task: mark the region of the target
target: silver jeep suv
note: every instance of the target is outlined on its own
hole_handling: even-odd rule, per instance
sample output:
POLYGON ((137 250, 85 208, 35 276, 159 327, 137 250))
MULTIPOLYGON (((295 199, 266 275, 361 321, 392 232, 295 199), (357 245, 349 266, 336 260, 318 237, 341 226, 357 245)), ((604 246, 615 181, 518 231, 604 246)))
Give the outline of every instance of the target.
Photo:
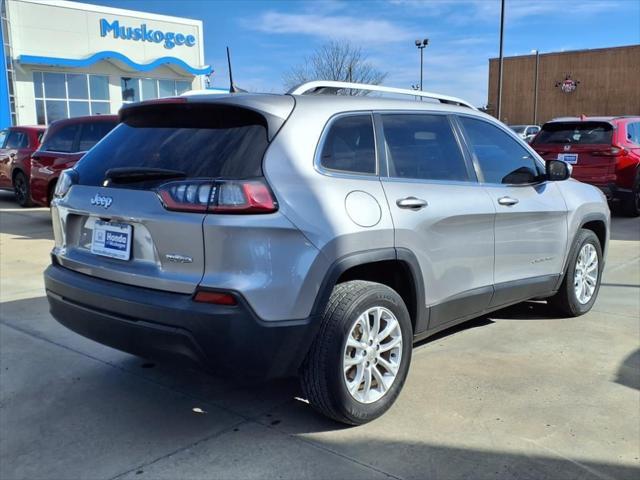
POLYGON ((62 324, 88 338, 144 357, 192 361, 218 373, 263 378, 299 375, 304 395, 317 410, 341 423, 360 424, 384 414, 400 393, 410 364, 413 343, 461 322, 527 299, 546 299, 564 315, 575 316, 589 312, 597 296, 608 241, 610 214, 604 197, 596 188, 569 179, 569 167, 561 161, 545 162, 509 128, 460 99, 426 93, 338 82, 311 82, 283 95, 199 95, 134 104, 122 108, 119 125, 59 180, 52 208, 55 244, 44 281, 52 315, 62 324), (411 95, 406 99, 326 94, 344 89, 411 95))

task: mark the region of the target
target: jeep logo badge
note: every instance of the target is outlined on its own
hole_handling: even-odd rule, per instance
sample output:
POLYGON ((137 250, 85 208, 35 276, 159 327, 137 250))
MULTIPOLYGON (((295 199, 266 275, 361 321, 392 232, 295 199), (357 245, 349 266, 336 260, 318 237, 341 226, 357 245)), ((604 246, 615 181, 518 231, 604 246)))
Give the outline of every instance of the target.
POLYGON ((90 203, 93 205, 97 206, 101 206, 105 208, 109 208, 113 201, 112 197, 105 196, 98 194, 95 195, 95 196, 91 198, 90 203))

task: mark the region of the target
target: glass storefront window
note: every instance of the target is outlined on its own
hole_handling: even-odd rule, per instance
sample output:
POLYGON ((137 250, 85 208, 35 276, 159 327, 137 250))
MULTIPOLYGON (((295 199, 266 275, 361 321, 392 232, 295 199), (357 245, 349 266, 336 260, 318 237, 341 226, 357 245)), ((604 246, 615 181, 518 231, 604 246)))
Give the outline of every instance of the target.
POLYGON ((73 101, 69 101, 69 117, 73 117, 89 115, 90 113, 89 102, 73 101))
POLYGON ((135 102, 140 100, 139 83, 139 78, 123 77, 121 78, 122 98, 123 102, 135 102))
POLYGON ((152 79, 141 79, 142 100, 146 100, 158 98, 158 90, 157 81, 152 79))
POLYGON ((89 97, 88 92, 87 75, 75 74, 67 74, 67 81, 68 97, 71 99, 88 99, 89 97))
POLYGON ((187 90, 191 89, 192 85, 190 81, 160 80, 144 78, 122 77, 121 80, 122 96, 123 102, 127 103, 158 98, 164 98, 179 95, 187 90))
POLYGON ((37 124, 42 125, 42 124, 46 124, 46 120, 44 106, 44 101, 42 100, 36 100, 36 108, 37 124))
POLYGON ((108 76, 91 75, 89 76, 90 86, 90 91, 91 99, 96 100, 109 100, 109 91, 108 76))
POLYGON ((36 100, 36 114, 38 124, 48 124, 58 119, 93 114, 106 114, 110 113, 108 76, 99 75, 55 73, 50 72, 33 72, 34 92, 36 100))
POLYGON ((65 80, 65 74, 47 72, 43 74, 44 91, 47 98, 67 98, 65 80))
POLYGON ((67 106, 65 101, 57 100, 48 100, 45 102, 47 121, 48 119, 48 123, 61 119, 68 118, 67 111, 67 106))
POLYGON ((191 82, 181 81, 176 81, 176 95, 179 95, 191 89, 191 82))
POLYGON ((172 80, 158 80, 159 88, 159 98, 169 97, 174 95, 175 89, 175 82, 172 80))
POLYGON ((93 115, 104 114, 109 114, 110 112, 110 104, 106 102, 91 102, 91 114, 93 115))

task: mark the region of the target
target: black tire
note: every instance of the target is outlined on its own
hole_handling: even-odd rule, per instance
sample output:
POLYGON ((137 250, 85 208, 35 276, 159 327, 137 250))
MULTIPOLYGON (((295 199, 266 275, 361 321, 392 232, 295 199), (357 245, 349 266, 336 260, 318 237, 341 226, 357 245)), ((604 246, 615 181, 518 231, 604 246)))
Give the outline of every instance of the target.
POLYGON ((597 298, 600 286, 603 266, 602 249, 598 238, 593 231, 585 229, 581 229, 577 234, 571 251, 569 260, 563 281, 559 290, 554 296, 548 299, 548 304, 559 313, 568 317, 575 317, 580 316, 590 311, 597 298), (583 304, 579 301, 574 288, 574 279, 576 267, 580 251, 588 242, 595 247, 598 261, 596 285, 593 293, 589 301, 583 304))
POLYGON ((302 367, 301 376, 302 390, 312 406, 322 414, 339 422, 351 425, 359 425, 375 419, 388 410, 397 398, 404 384, 411 360, 413 331, 409 314, 401 297, 392 289, 384 285, 372 282, 358 280, 341 283, 334 288, 321 320, 321 327, 302 367), (343 374, 343 356, 347 338, 355 322, 362 313, 373 306, 380 306, 389 310, 398 321, 402 338, 401 359, 395 379, 384 395, 372 403, 362 403, 350 395, 343 374))
POLYGON ((23 172, 19 171, 14 174, 13 180, 13 184, 14 194, 17 202, 20 206, 25 207, 29 207, 33 206, 31 199, 30 193, 29 180, 23 172))
POLYGON ((54 194, 57 182, 57 178, 56 180, 51 181, 48 187, 47 201, 47 205, 50 209, 54 196, 54 194))
POLYGON ((620 200, 620 209, 622 214, 629 217, 636 217, 640 216, 640 169, 636 174, 633 186, 631 192, 624 195, 620 200))

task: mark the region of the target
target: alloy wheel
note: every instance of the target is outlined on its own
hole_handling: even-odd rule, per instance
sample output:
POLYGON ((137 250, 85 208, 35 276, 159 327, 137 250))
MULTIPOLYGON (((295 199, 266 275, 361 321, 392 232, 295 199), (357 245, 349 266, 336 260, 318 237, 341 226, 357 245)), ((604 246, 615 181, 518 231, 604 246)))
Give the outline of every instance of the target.
POLYGON ((599 274, 598 265, 598 255, 594 246, 590 243, 585 243, 582 247, 578 256, 574 273, 574 290, 578 301, 582 304, 588 303, 592 298, 596 288, 599 274))
POLYGON ((349 332, 343 354, 343 375, 345 383, 350 394, 356 401, 367 404, 372 403, 382 398, 391 387, 396 379, 402 360, 402 350, 403 340, 400 325, 395 315, 389 310, 383 307, 376 306, 368 309, 356 319, 349 332))

